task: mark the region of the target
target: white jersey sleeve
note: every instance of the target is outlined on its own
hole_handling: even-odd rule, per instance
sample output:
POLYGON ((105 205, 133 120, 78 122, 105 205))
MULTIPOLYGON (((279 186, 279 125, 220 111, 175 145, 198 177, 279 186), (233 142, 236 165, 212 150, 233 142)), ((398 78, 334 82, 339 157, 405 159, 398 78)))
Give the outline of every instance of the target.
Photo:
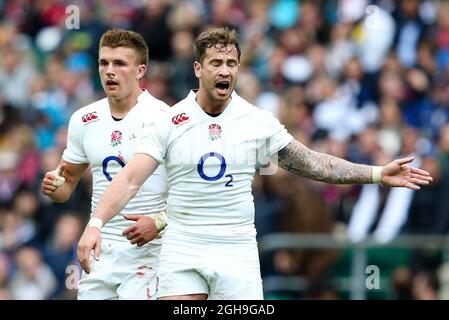
POLYGON ((147 154, 154 158, 159 164, 163 163, 167 150, 168 140, 170 133, 171 127, 167 125, 169 122, 169 116, 167 111, 167 114, 159 114, 158 117, 154 117, 145 122, 144 127, 144 132, 136 148, 135 153, 142 153, 147 154))
POLYGON ((261 153, 265 157, 269 157, 276 153, 285 147, 291 142, 293 138, 287 131, 284 125, 281 124, 270 112, 262 110, 258 110, 257 113, 259 113, 257 121, 260 123, 260 128, 263 128, 263 133, 261 133, 261 137, 265 137, 259 141, 260 143, 258 152, 261 153))
POLYGON ((66 161, 71 163, 78 164, 90 163, 84 150, 83 145, 83 138, 82 123, 79 118, 78 113, 74 113, 71 117, 69 123, 68 129, 68 133, 67 148, 64 150, 62 158, 66 161))

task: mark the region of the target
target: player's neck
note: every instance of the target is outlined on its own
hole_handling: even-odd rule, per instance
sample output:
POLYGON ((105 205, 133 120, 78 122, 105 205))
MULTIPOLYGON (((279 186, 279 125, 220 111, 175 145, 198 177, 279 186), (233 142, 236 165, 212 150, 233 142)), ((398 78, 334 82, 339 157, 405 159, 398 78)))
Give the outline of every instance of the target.
POLYGON ((208 97, 205 91, 199 90, 196 96, 196 100, 198 104, 203 110, 205 112, 209 114, 221 114, 230 102, 231 101, 231 97, 225 101, 215 101, 208 97))
POLYGON ((117 99, 109 97, 108 98, 110 109, 112 116, 119 119, 124 118, 131 109, 137 104, 137 100, 138 96, 142 93, 142 88, 137 88, 139 89, 134 90, 131 94, 126 97, 121 99, 117 99))

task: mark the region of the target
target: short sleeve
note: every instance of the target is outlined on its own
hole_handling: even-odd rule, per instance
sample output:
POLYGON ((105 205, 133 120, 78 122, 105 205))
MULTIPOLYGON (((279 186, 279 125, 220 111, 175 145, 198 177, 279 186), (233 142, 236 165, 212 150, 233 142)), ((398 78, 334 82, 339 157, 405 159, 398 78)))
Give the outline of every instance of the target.
POLYGON ((139 142, 136 148, 134 153, 141 153, 149 155, 155 159, 160 164, 164 162, 165 157, 167 149, 168 138, 170 131, 170 127, 168 122, 166 121, 165 116, 160 116, 157 120, 149 121, 144 124, 144 130, 139 142))
POLYGON ((67 144, 67 146, 63 153, 62 158, 66 161, 76 164, 80 164, 89 163, 86 154, 84 150, 82 138, 81 125, 77 124, 76 119, 73 114, 69 122, 67 144))
POLYGON ((284 125, 281 124, 272 114, 265 111, 261 111, 264 113, 264 123, 266 123, 263 130, 267 130, 266 137, 259 149, 259 151, 267 157, 271 156, 287 146, 293 139, 293 138, 287 131, 284 125))

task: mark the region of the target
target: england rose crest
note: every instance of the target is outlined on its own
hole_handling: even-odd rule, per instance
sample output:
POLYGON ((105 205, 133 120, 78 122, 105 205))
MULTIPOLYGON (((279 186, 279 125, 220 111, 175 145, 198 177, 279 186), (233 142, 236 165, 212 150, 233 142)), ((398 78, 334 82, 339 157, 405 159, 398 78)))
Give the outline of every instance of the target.
POLYGON ((120 144, 121 144, 122 135, 121 131, 117 130, 115 131, 113 131, 111 135, 111 146, 115 147, 116 146, 120 144))
POLYGON ((221 129, 220 125, 216 124, 213 124, 209 125, 209 138, 213 141, 214 141, 221 138, 222 129, 221 129))

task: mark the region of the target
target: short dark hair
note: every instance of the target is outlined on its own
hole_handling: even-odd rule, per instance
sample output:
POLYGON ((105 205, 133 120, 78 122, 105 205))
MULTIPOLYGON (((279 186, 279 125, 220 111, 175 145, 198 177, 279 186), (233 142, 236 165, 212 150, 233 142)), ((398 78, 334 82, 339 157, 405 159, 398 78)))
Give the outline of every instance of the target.
POLYGON ((141 35, 135 32, 122 29, 115 28, 108 31, 103 34, 100 40, 99 48, 104 47, 108 47, 112 48, 123 47, 134 49, 136 51, 138 64, 148 65, 148 60, 149 50, 147 45, 145 41, 141 35))
POLYGON ((220 45, 225 46, 230 45, 234 45, 236 48, 238 56, 238 61, 240 61, 241 51, 238 41, 238 36, 236 31, 227 27, 223 27, 219 28, 215 28, 202 32, 197 38, 195 42, 195 53, 196 61, 202 63, 204 59, 206 50, 213 46, 220 45))

